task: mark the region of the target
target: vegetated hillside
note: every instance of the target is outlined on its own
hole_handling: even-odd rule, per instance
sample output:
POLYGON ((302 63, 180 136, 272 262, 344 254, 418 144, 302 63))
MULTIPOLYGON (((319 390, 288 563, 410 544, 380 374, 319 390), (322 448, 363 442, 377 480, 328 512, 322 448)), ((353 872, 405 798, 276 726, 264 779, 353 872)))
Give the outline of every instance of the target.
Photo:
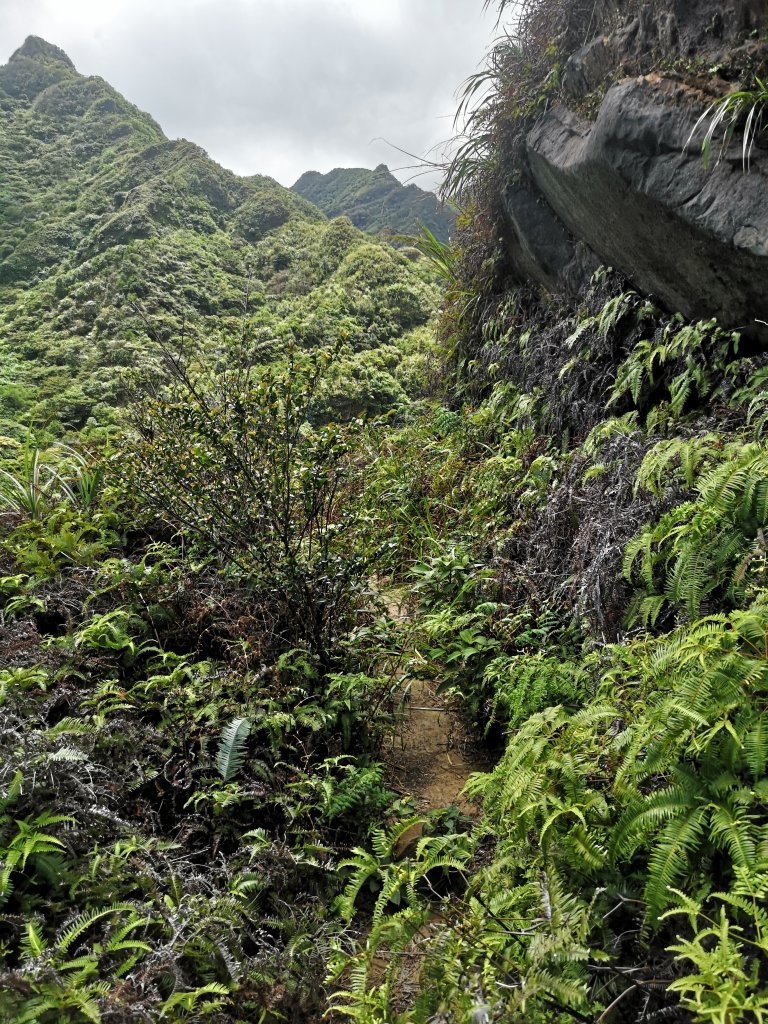
POLYGON ((310 201, 330 217, 347 215, 358 228, 375 234, 394 235, 399 234, 416 235, 421 226, 425 226, 442 242, 447 242, 455 227, 455 215, 430 192, 425 191, 412 184, 404 185, 391 173, 386 165, 382 164, 372 170, 361 168, 337 168, 325 174, 314 171, 305 172, 293 186, 292 190, 310 201))
MULTIPOLYGON (((437 297, 429 272, 414 253, 399 254, 356 231, 348 221, 329 222, 315 206, 265 176, 240 178, 219 166, 190 141, 168 141, 152 118, 133 107, 102 79, 80 76, 62 50, 31 36, 0 71, 0 167, 3 171, 0 198, 0 422, 5 433, 21 422, 47 423, 52 431, 110 424, 123 394, 123 369, 153 361, 147 331, 166 339, 183 333, 187 344, 203 343, 226 364, 235 337, 262 363, 273 360, 292 338, 305 347, 345 337, 351 354, 390 344, 429 319, 437 297)), ((360 411, 389 407, 401 395, 400 384, 390 372, 400 360, 391 348, 361 372, 370 379, 360 387, 360 411)))
MULTIPOLYGON (((489 87, 447 181, 466 209, 455 244, 422 243, 447 287, 431 392, 361 423, 344 404, 360 381, 348 360, 389 351, 387 345, 339 355, 336 345, 289 344, 278 361, 260 362, 256 334, 225 348, 215 339, 165 360, 161 385, 134 391, 120 428, 99 444, 88 429, 64 445, 38 433, 8 452, 0 478, 0 1019, 15 1024, 359 1021, 365 1024, 656 1024, 762 1024, 768 1008, 768 360, 761 337, 762 297, 746 270, 764 258, 765 140, 765 5, 743 3, 727 25, 713 4, 647 4, 530 0, 514 43, 500 39, 479 79, 489 87), (399 711, 415 680, 463 713, 497 764, 468 782, 482 817, 453 806, 424 812, 400 780, 399 711), (729 288, 691 289, 694 261, 714 252, 729 288), (623 238, 617 269, 600 265, 613 248, 600 200, 623 238), (587 66, 593 92, 569 92, 569 74, 587 66), (691 235, 698 245, 671 271, 666 259, 691 235), (545 140, 562 129, 571 141, 562 155, 545 140), (651 295, 649 273, 666 285, 651 295)), ((369 241, 352 251, 345 278, 366 295, 403 295, 386 269, 409 261, 369 241)), ((327 227, 297 220, 258 244, 305 236, 359 238, 344 218, 327 227)), ((348 319, 332 304, 320 335, 355 332, 364 307, 348 319)), ((314 306, 295 306, 292 333, 314 322, 314 306)), ((408 364, 414 377, 427 363, 416 349, 408 364)))
MULTIPOLYGON (((768 521, 768 357, 765 346, 768 217, 767 134, 768 12, 764 3, 654 3, 533 0, 499 7, 521 17, 515 39, 502 37, 465 95, 487 88, 449 172, 448 186, 469 212, 453 247, 433 254, 452 284, 440 328, 454 373, 442 408, 386 437, 380 499, 399 526, 399 545, 422 559, 410 570, 418 602, 413 640, 424 667, 502 747, 496 770, 470 780, 469 793, 483 799, 484 821, 443 849, 455 891, 441 900, 423 884, 387 905, 400 880, 419 877, 426 856, 417 848, 396 866, 377 860, 381 888, 370 932, 348 959, 342 1004, 363 1021, 688 1022, 758 1023, 768 1012, 768 589, 765 532, 768 521), (412 986, 412 957, 421 955, 419 985, 412 986), (418 479, 420 501, 405 504, 418 479)), ((360 856, 348 889, 350 904, 367 869, 360 856)))

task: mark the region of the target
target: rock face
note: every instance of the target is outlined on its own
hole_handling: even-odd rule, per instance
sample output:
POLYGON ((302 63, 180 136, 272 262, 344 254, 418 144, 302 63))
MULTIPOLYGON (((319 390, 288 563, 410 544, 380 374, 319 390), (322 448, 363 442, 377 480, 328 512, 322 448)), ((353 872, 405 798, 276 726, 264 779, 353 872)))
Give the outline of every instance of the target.
MULTIPOLYGON (((561 105, 543 115, 526 136, 525 155, 502 199, 509 227, 508 250, 514 269, 554 292, 574 293, 597 262, 618 267, 641 291, 653 296, 664 306, 693 318, 716 317, 726 326, 768 339, 768 288, 768 155, 763 134, 745 169, 739 132, 732 147, 707 169, 701 158, 700 145, 705 125, 690 138, 696 122, 715 97, 676 73, 635 75, 609 85, 593 123, 561 105)), ((613 36, 600 35, 571 55, 564 72, 564 98, 576 98, 595 87, 628 46, 634 46, 640 33, 660 50, 692 38, 692 31, 701 24, 703 4, 679 2, 656 17, 650 4, 613 36)), ((739 23, 752 25, 756 15, 749 3, 739 5, 739 23)))
POLYGON ((657 296, 665 306, 696 318, 715 316, 731 327, 749 326, 755 318, 768 319, 768 292, 764 286, 768 269, 768 161, 764 152, 755 156, 745 174, 740 149, 706 171, 696 144, 685 146, 703 102, 688 87, 663 79, 642 78, 621 83, 610 89, 592 127, 563 108, 554 110, 528 135, 528 157, 533 178, 554 212, 573 235, 585 241, 601 260, 622 270, 643 291, 657 296))

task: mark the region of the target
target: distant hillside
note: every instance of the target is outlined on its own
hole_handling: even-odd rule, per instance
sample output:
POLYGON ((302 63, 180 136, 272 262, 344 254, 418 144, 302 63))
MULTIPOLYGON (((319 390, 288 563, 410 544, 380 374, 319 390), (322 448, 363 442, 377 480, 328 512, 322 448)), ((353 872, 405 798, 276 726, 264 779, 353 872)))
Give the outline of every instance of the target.
POLYGON ((358 232, 347 220, 332 223, 310 202, 265 176, 242 178, 220 167, 192 142, 167 140, 157 122, 128 102, 101 78, 81 76, 61 49, 31 36, 0 70, 0 434, 30 420, 51 423, 56 430, 108 423, 122 395, 122 369, 150 359, 145 319, 158 336, 172 337, 184 322, 184 336, 213 348, 226 366, 228 337, 249 338, 256 359, 273 359, 292 338, 307 346, 333 340, 341 326, 351 348, 373 348, 428 320, 438 295, 425 266, 358 232))
POLYGON ((382 164, 372 170, 362 168, 338 168, 324 174, 311 170, 302 175, 292 187, 292 191, 309 200, 330 217, 345 215, 360 229, 377 234, 415 234, 423 223, 442 241, 447 241, 454 227, 455 218, 451 211, 440 203, 434 194, 423 190, 412 184, 405 186, 391 173, 386 165, 382 164))

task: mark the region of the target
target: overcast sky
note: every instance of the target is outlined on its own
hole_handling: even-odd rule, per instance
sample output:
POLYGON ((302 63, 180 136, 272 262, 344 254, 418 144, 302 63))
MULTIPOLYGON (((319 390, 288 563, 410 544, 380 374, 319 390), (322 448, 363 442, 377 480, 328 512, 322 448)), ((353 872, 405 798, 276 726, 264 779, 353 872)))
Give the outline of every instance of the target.
MULTIPOLYGON (((482 0, 0 0, 0 64, 32 33, 64 48, 81 73, 100 75, 141 108, 152 114, 171 138, 185 137, 203 146, 214 159, 240 174, 267 173, 289 186, 305 169, 327 171, 336 166, 373 166, 384 161, 405 180, 409 161, 384 141, 422 155, 450 136, 456 87, 475 70, 495 32, 495 15, 483 10, 482 0)), ((434 177, 415 179, 424 187, 433 187, 434 177)))

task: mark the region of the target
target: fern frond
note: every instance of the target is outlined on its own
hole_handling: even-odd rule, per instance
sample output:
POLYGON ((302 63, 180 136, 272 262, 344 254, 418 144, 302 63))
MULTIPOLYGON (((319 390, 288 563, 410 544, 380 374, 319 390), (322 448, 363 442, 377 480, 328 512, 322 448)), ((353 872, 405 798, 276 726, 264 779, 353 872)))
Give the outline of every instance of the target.
POLYGON ((117 902, 105 907, 90 911, 86 911, 79 914, 74 919, 60 934, 57 938, 56 945, 57 950, 65 954, 90 926, 103 918, 125 913, 132 913, 136 910, 131 904, 117 902))
POLYGON ((706 823, 706 812, 704 808, 694 806, 687 814, 676 818, 667 824, 655 841, 648 868, 648 878, 645 886, 644 895, 650 917, 655 919, 668 903, 672 886, 688 868, 690 855, 696 848, 702 836, 706 823))
POLYGON ((245 746, 252 727, 251 719, 245 718, 235 718, 225 726, 222 732, 216 759, 217 770, 223 781, 228 782, 239 772, 243 765, 245 758, 245 746))
POLYGON ((24 960, 34 959, 42 955, 48 947, 48 943, 43 934, 40 925, 35 921, 30 920, 25 923, 25 934, 22 940, 21 945, 22 956, 24 960))

